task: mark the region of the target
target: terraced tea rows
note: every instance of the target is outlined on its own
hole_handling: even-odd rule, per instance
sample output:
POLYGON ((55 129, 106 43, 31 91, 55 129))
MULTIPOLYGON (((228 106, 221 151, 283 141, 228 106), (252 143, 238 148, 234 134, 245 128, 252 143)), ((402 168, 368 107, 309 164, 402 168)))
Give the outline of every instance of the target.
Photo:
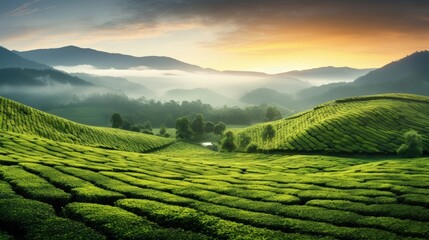
POLYGON ((336 100, 316 107, 312 110, 275 122, 257 125, 238 132, 238 145, 245 134, 251 137, 252 141, 262 150, 280 150, 310 152, 308 151, 329 152, 358 153, 394 153, 403 141, 403 134, 411 129, 415 130, 423 136, 425 152, 429 150, 429 98, 415 95, 397 94, 387 94, 336 100), (264 129, 267 124, 272 124, 276 132, 272 139, 265 139, 261 137, 264 129))
POLYGON ((379 159, 345 158, 326 156, 295 156, 217 153, 182 143, 173 144, 164 151, 148 154, 107 150, 59 142, 11 132, 0 132, 0 238, 57 239, 273 239, 429 239, 429 159, 379 159))
POLYGON ((139 152, 147 152, 171 144, 175 140, 150 135, 109 128, 92 127, 76 123, 70 121, 32 108, 16 102, 0 97, 0 130, 32 135, 58 141, 70 143, 74 143, 87 146, 91 146, 128 151, 139 152))

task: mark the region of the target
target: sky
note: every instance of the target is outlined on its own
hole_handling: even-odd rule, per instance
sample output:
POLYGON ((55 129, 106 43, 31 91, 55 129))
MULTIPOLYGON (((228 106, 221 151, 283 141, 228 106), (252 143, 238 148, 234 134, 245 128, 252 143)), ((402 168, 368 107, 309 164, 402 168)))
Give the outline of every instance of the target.
POLYGON ((0 46, 19 51, 44 48, 54 48, 70 45, 138 56, 167 56, 204 67, 225 70, 263 71, 273 73, 327 66, 348 66, 358 68, 372 68, 379 67, 417 51, 429 49, 429 1, 424 0, 242 0, 33 0, 0 0, 0 46))

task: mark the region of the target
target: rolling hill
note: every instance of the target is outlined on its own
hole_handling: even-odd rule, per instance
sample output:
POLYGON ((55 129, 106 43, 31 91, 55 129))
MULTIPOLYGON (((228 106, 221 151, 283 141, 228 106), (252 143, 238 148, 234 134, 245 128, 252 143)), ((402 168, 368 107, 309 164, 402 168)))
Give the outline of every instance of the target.
POLYGON ((48 66, 34 61, 32 61, 22 57, 15 53, 7 49, 0 46, 0 69, 3 68, 18 68, 39 69, 49 69, 52 68, 48 66))
MULTIPOLYGON (((181 142, 172 144, 153 153, 127 152, 88 146, 88 135, 96 137, 98 143, 108 140, 124 145, 124 149, 134 145, 137 136, 113 130, 109 134, 104 129, 79 126, 6 99, 0 98, 0 239, 49 239, 53 240, 74 239, 164 239, 169 240, 208 239, 289 239, 308 240, 425 239, 429 238, 428 158, 408 159, 397 159, 388 157, 340 157, 317 155, 298 155, 219 153, 181 142), (72 136, 81 136, 81 142, 74 140, 72 136)), ((396 105, 424 112, 424 108, 429 98, 409 95, 382 95, 340 100, 323 105, 314 110, 342 106, 343 115, 357 120, 363 113, 352 115, 347 109, 356 110, 356 106, 369 105, 379 110, 388 111, 378 107, 396 105), (380 104, 384 101, 391 104, 380 104)), ((296 120, 312 113, 307 112, 295 116, 296 120)), ((381 130, 378 134, 382 143, 385 135, 381 130)), ((147 141, 140 139, 139 144, 147 146, 147 141)), ((412 110, 405 108, 403 114, 410 114, 412 110)), ((336 124, 333 132, 341 127, 336 124)), ((375 117, 380 113, 374 110, 375 117)), ((331 109, 324 115, 335 111, 331 109)))
POLYGON ((421 51, 410 55, 399 60, 388 64, 378 69, 374 70, 350 83, 338 85, 336 84, 317 87, 313 88, 311 92, 302 92, 297 94, 302 109, 304 109, 328 101, 340 98, 365 95, 389 93, 404 93, 424 95, 429 96, 429 51, 421 51))
POLYGON ((318 85, 322 84, 326 84, 328 82, 350 82, 360 77, 365 75, 374 70, 375 69, 358 69, 347 67, 335 67, 329 66, 327 67, 323 67, 311 69, 302 70, 298 71, 291 71, 279 74, 286 76, 296 78, 302 80, 311 82, 318 85))
POLYGON ((246 133, 262 150, 278 150, 312 152, 377 153, 394 153, 403 140, 403 134, 410 129, 418 131, 423 137, 425 150, 429 150, 429 98, 415 95, 397 94, 378 95, 341 99, 320 105, 311 110, 277 121, 253 126, 238 132, 238 142, 246 133), (265 140, 261 138, 263 129, 268 124, 272 125, 276 131, 274 138, 265 140))
POLYGON ((145 134, 126 131, 117 129, 97 127, 92 127, 76 123, 29 107, 5 98, 0 97, 0 114, 1 130, 45 138, 61 142, 78 144, 86 146, 90 146, 127 151, 142 152, 150 151, 157 148, 167 145, 175 140, 145 134))
POLYGON ((41 49, 19 52, 15 52, 23 57, 52 66, 66 66, 89 65, 99 68, 108 68, 125 69, 141 67, 146 67, 151 69, 166 70, 178 70, 194 72, 195 71, 204 71, 206 70, 195 65, 188 64, 169 57, 154 56, 138 57, 114 53, 109 53, 87 48, 81 48, 74 46, 66 46, 66 47, 50 49, 41 49))
POLYGON ((294 100, 293 96, 289 95, 290 94, 283 93, 273 89, 267 88, 258 88, 247 93, 240 98, 240 101, 251 104, 259 105, 260 104, 278 104, 285 107, 290 107, 294 106, 294 100))

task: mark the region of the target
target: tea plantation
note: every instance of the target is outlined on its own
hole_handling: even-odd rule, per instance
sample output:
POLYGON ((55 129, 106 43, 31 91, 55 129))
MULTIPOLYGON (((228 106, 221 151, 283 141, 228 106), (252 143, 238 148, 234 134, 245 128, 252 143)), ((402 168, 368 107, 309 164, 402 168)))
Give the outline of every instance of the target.
POLYGON ((144 152, 151 151, 169 144, 173 143, 174 140, 150 135, 145 135, 138 133, 109 128, 96 127, 92 127, 76 123, 32 108, 5 98, 0 97, 0 130, 12 132, 21 133, 63 142, 80 144, 80 145, 100 147, 108 149, 113 149, 137 152, 144 152))
MULTIPOLYGON (((72 134, 55 125, 64 120, 30 109, 33 114, 16 113, 24 106, 11 102, 17 106, 12 108, 2 99, 2 125, 9 127, 0 130, 0 239, 240 239, 429 239, 429 158, 402 159, 394 156, 364 157, 355 156, 343 157, 316 155, 291 155, 228 153, 213 152, 200 147, 180 142, 159 144, 149 153, 114 150, 90 146, 95 144, 66 138, 72 134), (12 124, 5 122, 6 116, 17 121, 22 114, 22 118, 35 117, 34 121, 22 121, 12 124), (45 126, 47 130, 37 130, 33 126, 45 126), (42 120, 37 115, 50 124, 37 122, 42 120), (12 110, 17 114, 7 113, 12 110), (47 137, 41 134, 46 131, 47 137)), ((74 127, 88 130, 86 137, 93 136, 99 131, 109 135, 110 130, 87 127, 70 123, 74 127)), ((141 134, 142 144, 160 139, 141 134)), ((135 135, 129 135, 131 146, 136 140, 135 135)), ((114 134, 105 139, 117 141, 114 134)), ((122 131, 112 131, 122 138, 122 131)), ((103 138, 94 138, 101 143, 103 138)), ((409 100, 410 105, 417 103, 409 100)), ((391 101, 378 99, 374 101, 391 101)))
POLYGON ((330 152, 353 153, 394 153, 403 141, 403 134, 411 129, 415 130, 423 135, 425 149, 429 149, 429 98, 421 96, 404 94, 386 94, 342 99, 320 105, 311 110, 297 114, 288 118, 269 123, 261 124, 237 132, 238 142, 242 141, 245 135, 249 136, 260 150, 280 150, 304 152, 330 152), (270 123, 275 131, 275 136, 271 138, 260 138, 264 129, 270 123))

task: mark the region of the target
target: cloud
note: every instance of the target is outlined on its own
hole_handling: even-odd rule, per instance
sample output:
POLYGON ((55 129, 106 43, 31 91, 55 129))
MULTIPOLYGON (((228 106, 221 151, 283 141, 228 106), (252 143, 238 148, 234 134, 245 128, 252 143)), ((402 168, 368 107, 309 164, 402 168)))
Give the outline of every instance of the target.
POLYGON ((178 1, 164 0, 128 0, 125 5, 124 10, 132 15, 115 22, 115 27, 143 24, 147 27, 153 27, 189 23, 198 24, 202 27, 224 26, 225 30, 220 32, 218 41, 210 44, 227 45, 233 46, 254 43, 262 44, 285 41, 307 40, 322 37, 328 42, 334 34, 337 42, 339 37, 344 40, 351 39, 366 39, 385 35, 392 36, 428 36, 429 1, 415 0, 369 0, 355 1, 333 0, 230 0, 182 0, 178 1))
POLYGON ((38 8, 31 6, 41 1, 42 0, 33 0, 23 4, 11 11, 7 13, 6 12, 6 16, 10 16, 15 17, 19 16, 28 15, 32 14, 40 10, 38 8))

